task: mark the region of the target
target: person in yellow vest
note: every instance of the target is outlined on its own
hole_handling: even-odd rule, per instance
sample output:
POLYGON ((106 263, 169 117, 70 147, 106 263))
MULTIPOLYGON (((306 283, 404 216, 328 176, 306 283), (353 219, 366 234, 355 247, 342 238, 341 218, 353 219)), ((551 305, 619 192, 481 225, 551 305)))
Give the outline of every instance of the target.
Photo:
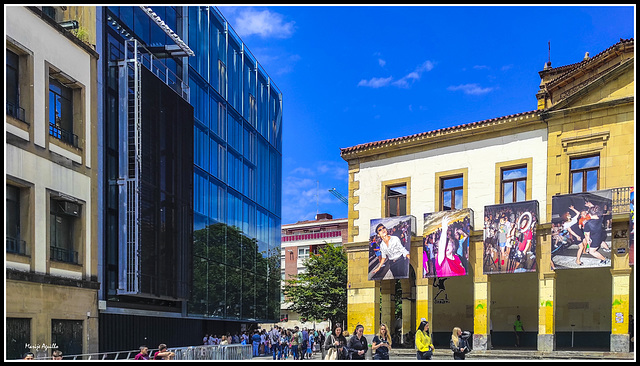
POLYGON ((431 338, 429 334, 429 325, 425 318, 423 318, 416 332, 415 340, 415 344, 417 349, 417 360, 429 360, 432 358, 433 352, 435 348, 432 343, 431 338))

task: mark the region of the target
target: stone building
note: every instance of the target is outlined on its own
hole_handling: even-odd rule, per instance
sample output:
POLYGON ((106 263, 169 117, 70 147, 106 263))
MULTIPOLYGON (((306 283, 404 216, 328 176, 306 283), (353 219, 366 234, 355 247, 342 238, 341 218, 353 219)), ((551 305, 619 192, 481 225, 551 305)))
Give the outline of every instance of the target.
POLYGON ((72 7, 47 6, 37 7, 6 6, 6 91, 7 97, 5 126, 6 242, 6 359, 20 358, 25 352, 32 352, 38 357, 49 356, 55 347, 65 354, 97 352, 98 336, 98 268, 96 206, 97 138, 97 68, 98 54, 89 43, 90 36, 80 40, 77 29, 95 27, 95 20, 88 16, 88 25, 68 17, 72 7))
POLYGON ((347 330, 361 322, 371 338, 381 323, 394 323, 392 300, 395 289, 394 280, 368 281, 370 219, 412 214, 417 220, 417 231, 411 242, 410 277, 400 280, 402 287, 402 334, 414 332, 422 317, 430 321, 435 347, 447 347, 453 326, 472 331, 475 349, 514 347, 513 325, 516 315, 521 315, 525 330, 522 347, 547 351, 569 347, 575 338, 576 346, 625 352, 629 349, 628 319, 634 308, 633 260, 629 258, 629 196, 635 182, 634 137, 634 39, 622 40, 594 57, 586 57, 578 63, 554 68, 548 62, 540 73, 541 81, 536 110, 345 148, 340 153, 349 166, 349 232, 346 247, 349 261, 347 330), (610 189, 613 195, 611 264, 594 269, 551 270, 552 196, 610 189), (531 200, 539 202, 536 252, 537 268, 534 272, 507 274, 483 274, 483 227, 485 206, 531 200), (470 236, 469 251, 470 269, 465 276, 449 277, 444 287, 436 289, 438 279, 422 277, 423 245, 422 240, 423 214, 462 208, 472 208, 474 226, 470 236), (506 173, 515 170, 524 172, 519 184, 520 195, 511 201, 505 201, 506 173), (446 290, 446 301, 434 301, 438 290, 446 290), (576 165, 587 160, 597 162, 582 169, 576 165), (578 184, 583 177, 590 185, 578 184))

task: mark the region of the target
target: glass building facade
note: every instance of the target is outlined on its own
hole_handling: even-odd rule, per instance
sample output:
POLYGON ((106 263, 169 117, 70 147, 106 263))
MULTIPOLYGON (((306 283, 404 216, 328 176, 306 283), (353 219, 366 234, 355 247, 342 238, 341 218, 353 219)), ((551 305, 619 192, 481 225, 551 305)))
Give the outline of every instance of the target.
MULTIPOLYGON (((102 8, 98 15, 102 28, 99 44, 101 50, 103 101, 103 220, 101 300, 107 301, 106 315, 131 314, 115 308, 162 311, 190 321, 190 329, 196 319, 232 321, 249 324, 277 321, 280 307, 280 254, 282 143, 282 94, 217 8, 208 6, 162 7, 123 6, 102 8), (148 183, 140 194, 147 202, 127 221, 131 212, 124 210, 123 172, 136 158, 122 159, 131 145, 131 135, 123 126, 123 115, 133 113, 122 106, 129 92, 144 107, 150 94, 149 87, 140 88, 142 95, 131 91, 137 74, 122 69, 132 41, 140 46, 137 50, 141 57, 153 61, 140 63, 192 107, 192 119, 180 102, 171 102, 179 109, 153 113, 153 108, 140 108, 145 112, 141 115, 143 136, 146 128, 163 128, 168 130, 156 134, 160 139, 171 138, 172 132, 183 141, 186 135, 189 141, 180 148, 193 150, 176 158, 171 154, 153 159, 159 171, 142 170, 148 183), (145 229, 144 247, 138 247, 137 255, 141 265, 131 272, 126 269, 127 234, 121 227, 133 221, 145 229), (146 259, 150 253, 170 253, 173 258, 167 262, 146 259), (188 188, 180 179, 168 179, 167 174, 190 176, 188 188), (193 53, 190 57, 178 49, 181 39, 193 53), (183 192, 189 192, 192 202, 180 204, 183 192), (154 127, 154 119, 167 118, 165 122, 154 127), (174 238, 163 238, 163 232, 174 233, 174 238), (155 231, 157 240, 148 240, 148 235, 155 231), (129 291, 122 288, 140 282, 129 291), (167 217, 169 208, 178 213, 167 217), (175 191, 167 188, 175 185, 182 188, 175 191), (157 175, 156 180, 150 179, 147 174, 157 175), (171 124, 181 125, 177 131, 171 124), (160 282, 163 290, 155 290, 160 282), (190 234, 185 242, 183 233, 190 234)), ((150 140, 140 139, 142 167, 148 169, 144 162, 150 140)), ((199 344, 202 335, 192 330, 199 343, 191 343, 192 335, 182 337, 180 344, 199 344)), ((142 85, 146 85, 151 73, 143 73, 142 85)), ((105 318, 105 324, 117 326, 117 320, 105 318)), ((115 343, 100 349, 125 347, 115 343)), ((179 345, 165 338, 161 342, 179 345)), ((165 140, 152 145, 165 146, 165 140)), ((203 332, 211 328, 203 324, 203 332)))

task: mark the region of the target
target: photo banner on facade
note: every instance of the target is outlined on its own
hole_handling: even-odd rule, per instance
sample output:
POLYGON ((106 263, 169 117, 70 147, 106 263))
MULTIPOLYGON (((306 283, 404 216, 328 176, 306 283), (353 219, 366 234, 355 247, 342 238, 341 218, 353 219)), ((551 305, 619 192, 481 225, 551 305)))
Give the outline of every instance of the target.
POLYGON ((469 239, 470 233, 473 228, 473 210, 468 208, 459 210, 443 211, 424 214, 423 247, 423 278, 462 276, 468 274, 469 264, 469 239))
POLYGON ((409 265, 411 238, 415 233, 416 221, 414 216, 409 215, 407 216, 402 216, 374 219, 370 220, 370 229, 368 279, 373 280, 402 279, 409 278, 409 265))
POLYGON ((536 230, 539 221, 538 200, 513 203, 485 206, 484 211, 484 229, 483 274, 506 273, 535 272, 537 267, 536 248, 537 241, 536 230))
POLYGON ((634 187, 631 187, 630 194, 630 216, 629 233, 628 238, 629 236, 629 264, 634 266, 635 260, 635 252, 634 248, 635 234, 635 226, 634 201, 635 197, 634 192, 634 187))
POLYGON ((555 270, 578 268, 609 267, 611 254, 612 197, 611 190, 601 190, 574 194, 558 195, 552 197, 552 229, 551 252, 551 268, 555 270))

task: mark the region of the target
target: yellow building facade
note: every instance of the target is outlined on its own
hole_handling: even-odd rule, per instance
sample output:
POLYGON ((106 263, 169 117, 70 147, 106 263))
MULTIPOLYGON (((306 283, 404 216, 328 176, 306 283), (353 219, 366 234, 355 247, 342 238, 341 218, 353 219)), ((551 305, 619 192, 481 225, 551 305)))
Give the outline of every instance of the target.
POLYGON ((418 134, 344 148, 340 154, 349 166, 349 240, 345 247, 349 259, 347 328, 350 332, 358 324, 365 325, 365 335, 376 334, 381 324, 396 324, 408 343, 422 317, 430 322, 435 346, 447 348, 453 325, 472 331, 474 349, 513 347, 513 325, 516 315, 521 315, 525 328, 524 347, 546 352, 576 346, 620 352, 629 351, 629 316, 634 314, 634 268, 629 259, 629 194, 635 184, 634 39, 622 40, 603 52, 575 64, 554 68, 548 63, 540 73, 541 81, 536 110, 418 134), (613 191, 611 267, 553 271, 551 267, 551 217, 553 196, 572 193, 570 160, 590 156, 599 157, 597 189, 613 191), (533 273, 483 275, 483 206, 501 204, 500 175, 502 168, 527 167, 526 200, 538 200, 540 220, 537 229, 537 270, 533 273), (422 276, 423 250, 420 221, 424 213, 439 211, 443 177, 462 177, 462 207, 473 209, 475 221, 469 244, 470 272, 465 276, 447 278, 446 286, 422 276), (418 218, 418 229, 411 241, 411 277, 400 281, 402 293, 397 293, 395 280, 369 281, 369 220, 386 216, 387 188, 399 185, 406 187, 406 214, 418 218), (402 296, 402 321, 395 321, 395 296, 402 296))

